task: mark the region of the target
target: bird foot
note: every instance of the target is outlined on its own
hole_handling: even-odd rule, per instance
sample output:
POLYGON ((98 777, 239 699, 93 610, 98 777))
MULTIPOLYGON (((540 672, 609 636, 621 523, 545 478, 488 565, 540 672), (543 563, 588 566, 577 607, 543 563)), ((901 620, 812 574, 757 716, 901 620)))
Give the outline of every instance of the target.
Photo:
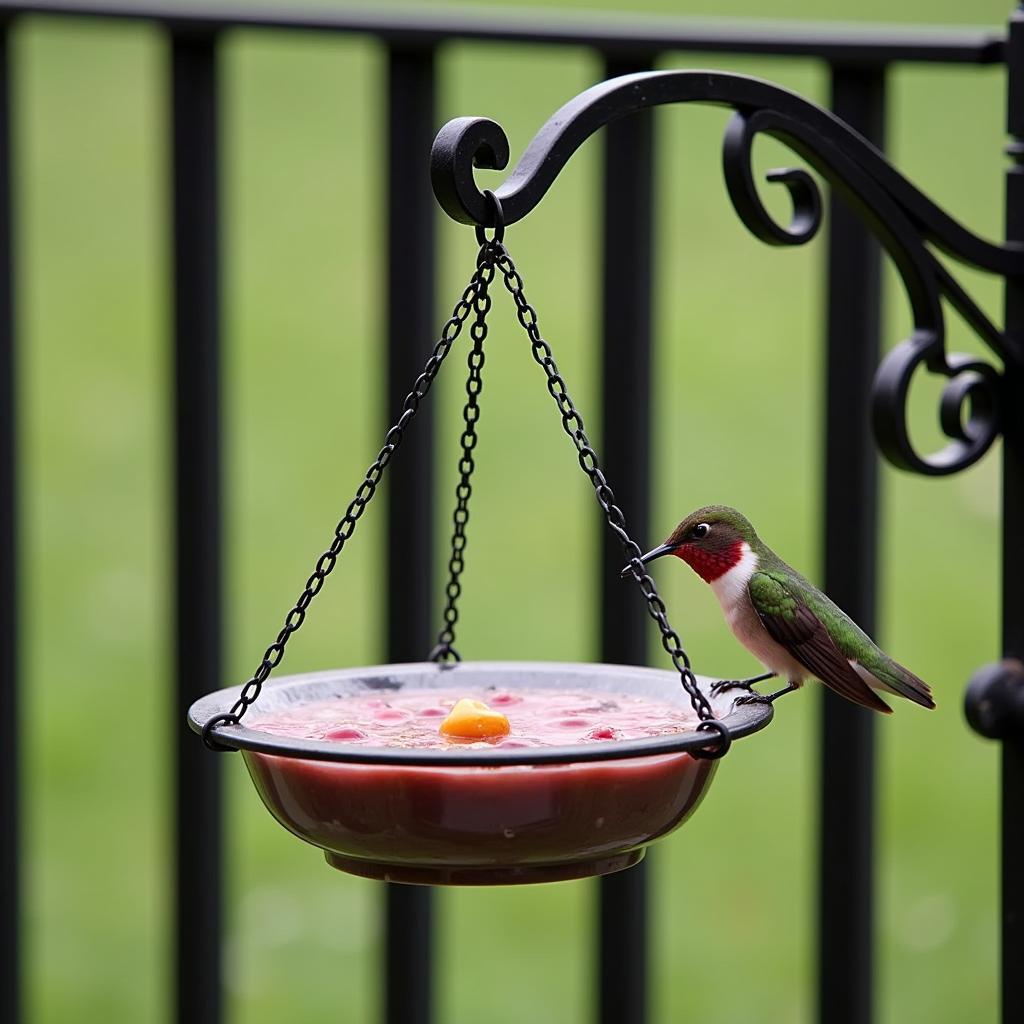
POLYGON ((742 697, 738 698, 734 703, 738 705, 753 703, 772 703, 778 698, 799 688, 799 684, 791 682, 786 686, 770 694, 763 694, 751 692, 742 697))
POLYGON ((770 704, 771 700, 766 696, 756 692, 751 692, 734 700, 735 706, 754 704, 770 704))
POLYGON ((774 677, 775 673, 770 672, 758 676, 740 680, 722 680, 713 684, 710 691, 713 696, 717 696, 730 690, 739 689, 747 691, 750 695, 755 697, 760 695, 751 693, 752 687, 757 683, 774 677))

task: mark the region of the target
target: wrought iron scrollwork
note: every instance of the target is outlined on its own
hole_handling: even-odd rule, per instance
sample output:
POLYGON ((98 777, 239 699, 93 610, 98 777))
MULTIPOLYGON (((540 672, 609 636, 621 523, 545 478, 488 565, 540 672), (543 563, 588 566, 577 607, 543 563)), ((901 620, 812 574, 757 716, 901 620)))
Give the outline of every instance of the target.
MULTIPOLYGON (((792 209, 788 225, 773 220, 758 193, 752 162, 753 144, 758 134, 775 138, 792 150, 840 194, 878 239, 899 271, 912 313, 914 330, 882 360, 873 387, 872 420, 880 449, 892 464, 924 475, 946 475, 965 468, 980 459, 998 435, 1002 375, 997 368, 976 357, 947 352, 944 303, 948 303, 1003 363, 1012 357, 1001 332, 962 288, 938 254, 1003 277, 1024 276, 1024 245, 995 243, 970 232, 902 176, 871 143, 828 111, 777 85, 752 77, 713 71, 667 71, 633 74, 603 82, 580 94, 555 113, 536 135, 504 182, 493 190, 502 207, 506 226, 523 218, 540 202, 576 149, 602 126, 642 109, 676 103, 704 103, 734 109, 723 139, 723 167, 727 190, 738 216, 755 236, 771 245, 802 245, 814 237, 821 223, 822 200, 816 180, 806 169, 788 168, 768 172, 768 181, 788 188, 792 209), (922 456, 911 441, 906 420, 910 381, 919 367, 948 378, 940 400, 939 423, 949 442, 939 452, 922 456)), ((433 188, 441 207, 458 222, 489 226, 489 205, 474 180, 473 167, 503 170, 509 159, 509 141, 497 122, 478 117, 455 119, 444 126, 435 141, 431 159, 433 188)))

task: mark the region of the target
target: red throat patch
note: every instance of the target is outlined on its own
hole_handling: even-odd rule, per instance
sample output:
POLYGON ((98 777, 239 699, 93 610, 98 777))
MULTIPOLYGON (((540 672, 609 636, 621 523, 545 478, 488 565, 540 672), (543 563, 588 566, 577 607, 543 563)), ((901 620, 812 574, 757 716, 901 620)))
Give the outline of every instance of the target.
POLYGON ((737 540, 729 547, 715 551, 711 551, 690 543, 682 544, 672 553, 687 563, 707 584, 715 581, 739 563, 743 556, 743 540, 737 540))

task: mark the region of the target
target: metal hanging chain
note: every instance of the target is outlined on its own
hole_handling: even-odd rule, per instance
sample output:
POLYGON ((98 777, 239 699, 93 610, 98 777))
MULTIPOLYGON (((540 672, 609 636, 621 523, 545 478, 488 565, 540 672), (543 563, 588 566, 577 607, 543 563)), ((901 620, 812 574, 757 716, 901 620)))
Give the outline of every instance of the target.
POLYGON ((707 751, 705 756, 722 756, 729 747, 729 730, 716 720, 708 700, 700 689, 679 636, 669 624, 665 605, 658 593, 654 582, 641 563, 642 550, 627 532, 624 516, 600 467, 598 457, 587 436, 582 418, 573 403, 553 358, 552 349, 540 334, 536 312, 525 297, 523 280, 506 248, 502 245, 497 267, 516 305, 518 319, 530 339, 533 357, 546 373, 548 390, 558 407, 564 430, 577 449, 579 464, 590 480, 609 527, 621 542, 629 562, 629 567, 645 598, 648 611, 659 627, 662 644, 680 675, 682 684, 701 723, 700 728, 719 733, 721 742, 714 752, 707 751))
POLYGON ((394 453, 402 443, 405 429, 416 414, 469 315, 476 309, 477 298, 494 276, 494 261, 485 262, 482 251, 477 268, 443 328, 438 342, 404 402, 401 415, 385 436, 383 444, 337 526, 329 548, 321 555, 300 596, 286 616, 278 636, 267 648, 259 665, 251 677, 242 687, 238 698, 229 712, 218 714, 205 723, 202 734, 204 742, 213 749, 224 749, 214 741, 210 730, 220 724, 238 724, 248 709, 258 698, 264 683, 282 659, 288 639, 302 625, 309 605, 321 589, 377 488, 394 453))
POLYGON ((471 477, 475 467, 474 454, 478 439, 476 428, 480 415, 479 396, 483 388, 482 369, 485 361, 484 344, 487 334, 486 318, 492 303, 488 290, 495 273, 496 245, 483 240, 479 260, 480 283, 473 300, 473 306, 476 316, 469 328, 473 343, 467 358, 469 371, 466 386, 467 397, 463 410, 464 428, 460 439, 461 455, 458 465, 460 476, 455 491, 456 503, 453 515, 453 529, 446 587, 446 603, 443 613, 443 626, 438 635, 437 643, 428 656, 431 661, 460 661, 461 657, 454 645, 458 611, 457 603, 462 591, 460 577, 464 567, 464 554, 467 542, 466 529, 469 517, 468 503, 472 492, 471 477))

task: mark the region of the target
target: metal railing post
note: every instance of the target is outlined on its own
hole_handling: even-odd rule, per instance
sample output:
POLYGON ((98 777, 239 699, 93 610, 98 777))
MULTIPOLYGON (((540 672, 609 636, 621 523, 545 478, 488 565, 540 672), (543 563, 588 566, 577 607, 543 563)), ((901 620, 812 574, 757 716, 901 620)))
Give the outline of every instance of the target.
POLYGON ((221 524, 220 335, 217 140, 216 40, 212 34, 172 36, 172 134, 173 185, 175 425, 175 696, 171 726, 176 736, 176 1019, 184 1024, 215 1024, 222 1018, 222 884, 221 759, 203 748, 185 726, 186 710, 196 698, 221 686, 221 524))
MULTIPOLYGON (((644 538, 649 534, 650 504, 650 412, 652 269, 653 116, 643 111, 606 127, 603 152, 602 322, 601 447, 605 468, 634 536, 644 538)), ((642 862, 631 870, 603 877, 599 883, 599 1019, 602 1024, 643 1024, 647 1016, 648 962, 648 865, 642 862)), ((646 611, 634 588, 624 585, 618 574, 624 559, 621 546, 608 530, 601 530, 600 619, 600 658, 607 663, 645 664, 650 631, 646 611)), ((652 68, 653 57, 638 59, 607 58, 604 71, 605 79, 652 68)))
MULTIPOLYGON (((386 402, 388 424, 398 419, 403 398, 420 372, 435 340, 435 202, 429 185, 428 158, 436 127, 434 51, 430 48, 405 49, 394 47, 388 51, 388 111, 386 220, 387 343, 386 402)), ((437 626, 432 613, 437 595, 433 591, 434 405, 428 402, 420 413, 417 429, 407 436, 386 485, 387 529, 384 548, 388 582, 385 613, 387 659, 393 663, 423 660, 433 644, 431 630, 437 626)), ((425 886, 387 885, 385 892, 384 1020, 389 1024, 428 1024, 433 1016, 433 891, 425 886)))
MULTIPOLYGON (((835 194, 830 198, 827 285, 827 330, 824 584, 826 592, 869 633, 874 631, 877 551, 877 457, 869 425, 870 389, 879 358, 880 247, 858 219, 835 194)), ((874 927, 874 714, 822 687, 821 784, 819 800, 818 1019, 829 1024, 866 1024, 872 1018, 874 927)), ((832 66, 831 107, 835 113, 880 148, 884 144, 884 68, 832 66)))
MULTIPOLYGON (((1024 278, 1007 278, 1005 298, 1006 347, 1017 357, 1005 366, 1003 417, 1002 602, 1003 656, 1024 660, 1024 549, 1019 530, 1024 519, 1024 312, 1024 278)), ((1001 865, 1002 871, 1001 986, 1002 1020, 1007 1024, 1024 1020, 1024 897, 1024 737, 1020 732, 1002 741, 1001 865)), ((1018 7, 1011 17, 1007 56, 1008 84, 1007 129, 1011 139, 1006 150, 1012 161, 1006 172, 1006 241, 1024 242, 1024 5, 1018 7)))

